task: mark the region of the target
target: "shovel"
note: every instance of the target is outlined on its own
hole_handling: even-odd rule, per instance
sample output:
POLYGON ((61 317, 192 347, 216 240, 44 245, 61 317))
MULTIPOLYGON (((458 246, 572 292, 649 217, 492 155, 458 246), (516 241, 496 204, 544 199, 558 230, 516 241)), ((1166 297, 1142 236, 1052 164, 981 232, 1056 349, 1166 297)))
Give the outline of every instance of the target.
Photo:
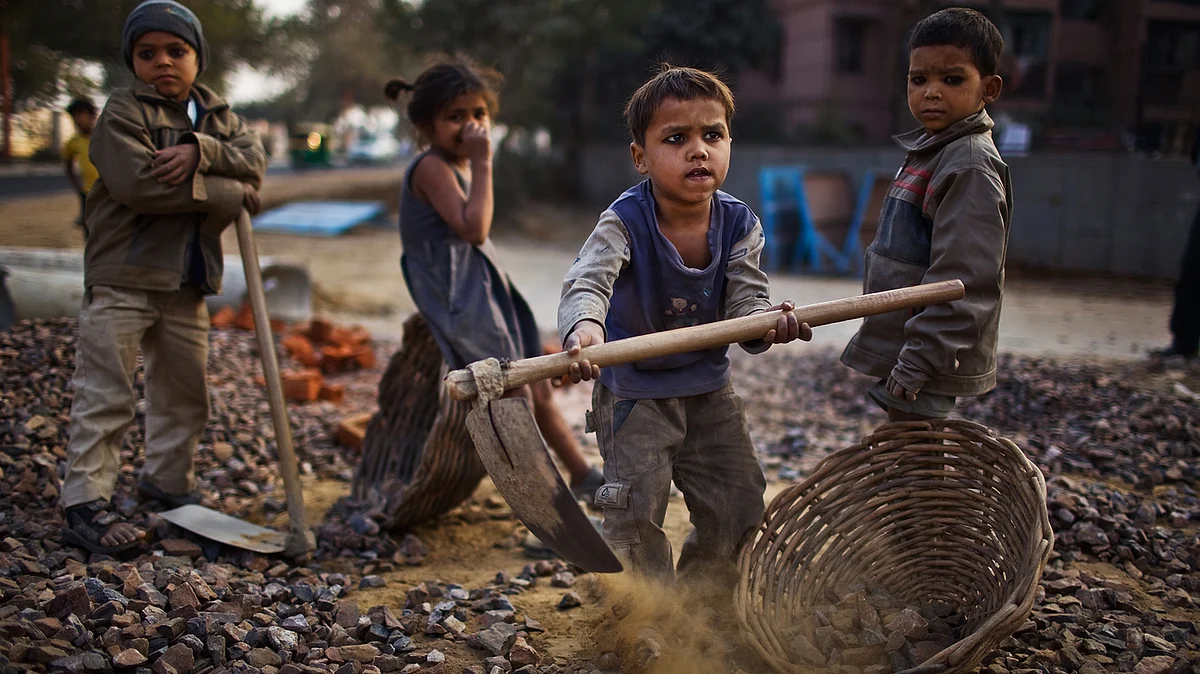
MULTIPOLYGON (((628 338, 585 348, 574 358, 567 352, 502 363, 493 357, 448 373, 445 384, 452 399, 475 401, 466 423, 479 455, 500 494, 527 528, 560 556, 588 572, 620 573, 622 564, 589 521, 555 467, 524 397, 502 398, 504 392, 539 380, 565 376, 571 363, 586 359, 600 368, 760 339, 775 326, 781 311, 775 310, 744 317, 628 338)), ((797 321, 815 327, 900 310, 917 308, 963 298, 964 284, 956 279, 804 306, 793 310, 797 321)))
POLYGON ((315 549, 315 538, 307 526, 302 492, 286 409, 276 351, 270 326, 262 277, 249 214, 243 210, 236 221, 237 234, 264 372, 278 451, 280 468, 284 481, 290 529, 286 534, 252 524, 212 509, 197 505, 186 505, 159 514, 169 522, 207 538, 229 545, 266 554, 282 552, 289 557, 301 557, 315 549))

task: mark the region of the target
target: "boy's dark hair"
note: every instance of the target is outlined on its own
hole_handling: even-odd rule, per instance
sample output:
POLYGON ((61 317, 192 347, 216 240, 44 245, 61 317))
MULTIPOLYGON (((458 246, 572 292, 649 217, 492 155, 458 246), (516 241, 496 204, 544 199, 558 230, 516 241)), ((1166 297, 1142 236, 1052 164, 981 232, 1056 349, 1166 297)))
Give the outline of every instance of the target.
POLYGON ((914 27, 910 40, 910 50, 928 46, 952 46, 966 50, 971 56, 974 64, 982 76, 995 75, 1004 49, 1003 39, 998 29, 984 14, 972 9, 956 7, 941 10, 925 18, 914 27))
POLYGON ((703 99, 715 100, 724 106, 726 114, 726 123, 730 123, 735 111, 734 98, 728 86, 712 73, 694 68, 673 66, 663 62, 658 73, 636 90, 627 103, 624 113, 627 127, 634 142, 644 147, 646 133, 655 113, 665 100, 673 98, 684 101, 703 99))
POLYGON ((499 73, 461 59, 438 62, 424 70, 412 83, 400 78, 392 79, 385 85, 384 92, 389 99, 396 101, 404 90, 412 92, 406 110, 408 119, 418 130, 427 131, 432 128, 436 116, 459 96, 465 94, 479 94, 483 96, 492 116, 498 112, 498 100, 495 90, 501 80, 499 73))
POLYGON ((96 115, 97 109, 91 100, 85 97, 79 97, 72 100, 66 108, 68 114, 73 116, 77 113, 84 112, 96 115))

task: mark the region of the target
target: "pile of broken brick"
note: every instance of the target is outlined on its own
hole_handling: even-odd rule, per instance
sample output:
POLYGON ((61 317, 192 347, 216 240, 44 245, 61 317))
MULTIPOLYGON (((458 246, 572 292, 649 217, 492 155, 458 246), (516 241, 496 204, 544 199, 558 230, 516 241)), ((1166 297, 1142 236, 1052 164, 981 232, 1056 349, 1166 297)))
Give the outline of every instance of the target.
MULTIPOLYGON (((294 402, 307 402, 321 400, 337 403, 344 398, 344 386, 326 381, 325 376, 375 367, 376 358, 370 333, 361 326, 338 326, 324 319, 316 318, 306 324, 291 325, 276 319, 271 320, 271 333, 282 336, 281 345, 285 351, 301 368, 286 369, 281 373, 285 399, 294 402)), ((221 329, 235 328, 254 331, 254 318, 249 303, 244 303, 238 310, 225 306, 211 317, 211 327, 221 329)), ((265 386, 265 381, 260 375, 255 381, 261 386, 265 386)))

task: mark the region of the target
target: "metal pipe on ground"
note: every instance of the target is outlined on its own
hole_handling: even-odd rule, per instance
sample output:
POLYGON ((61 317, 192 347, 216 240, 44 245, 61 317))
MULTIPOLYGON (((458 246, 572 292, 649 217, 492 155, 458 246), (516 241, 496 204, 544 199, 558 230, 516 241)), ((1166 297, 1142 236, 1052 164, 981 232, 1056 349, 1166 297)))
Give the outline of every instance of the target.
MULTIPOLYGON (((77 316, 83 299, 83 253, 79 251, 8 248, 0 248, 0 329, 4 329, 16 321, 39 318, 68 318, 77 316)), ((306 322, 312 317, 312 280, 304 265, 277 258, 263 257, 261 263, 268 312, 271 318, 291 322, 306 322)), ((247 289, 242 261, 236 256, 226 256, 223 277, 223 294, 207 297, 209 312, 214 312, 225 306, 237 307, 247 300, 247 289)))

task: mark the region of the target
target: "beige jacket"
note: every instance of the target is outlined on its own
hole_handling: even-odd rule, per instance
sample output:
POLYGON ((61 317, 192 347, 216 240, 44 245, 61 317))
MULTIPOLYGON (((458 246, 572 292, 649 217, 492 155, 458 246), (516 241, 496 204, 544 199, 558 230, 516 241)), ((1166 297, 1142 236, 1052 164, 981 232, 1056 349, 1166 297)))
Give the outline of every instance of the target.
POLYGON ((883 206, 876 237, 867 250, 864 292, 874 292, 951 279, 961 279, 966 290, 964 299, 915 311, 894 312, 868 318, 841 355, 843 364, 869 375, 885 378, 890 375, 907 389, 954 396, 980 395, 995 387, 998 330, 1004 283, 1004 268, 1012 208, 1012 195, 1009 172, 990 136, 993 122, 984 110, 932 136, 920 129, 894 138, 908 153, 883 206))
POLYGON ((203 278, 187 279, 207 293, 219 293, 224 266, 219 235, 241 212, 245 182, 260 188, 268 159, 256 132, 250 130, 219 96, 203 85, 194 85, 192 94, 198 102, 198 118, 194 130, 185 105, 162 97, 147 85, 139 84, 135 88, 118 90, 108 99, 91 139, 90 156, 100 175, 86 201, 85 222, 88 234, 85 250, 85 286, 101 285, 165 291, 178 290, 194 258, 203 260, 203 278), (200 161, 193 178, 178 187, 161 183, 150 173, 155 151, 183 143, 198 143, 200 161))

